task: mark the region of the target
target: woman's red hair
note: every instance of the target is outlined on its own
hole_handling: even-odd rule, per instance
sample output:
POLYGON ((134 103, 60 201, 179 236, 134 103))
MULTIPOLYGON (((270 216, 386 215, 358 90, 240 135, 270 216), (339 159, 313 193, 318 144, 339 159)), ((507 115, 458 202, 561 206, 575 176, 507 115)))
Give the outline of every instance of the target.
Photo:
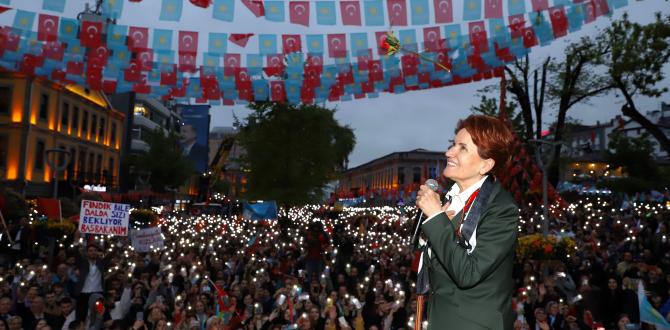
POLYGON ((511 159, 512 146, 514 137, 508 125, 499 119, 495 117, 483 115, 472 115, 459 121, 456 128, 456 133, 464 128, 471 136, 473 143, 477 146, 479 156, 483 159, 493 159, 495 163, 490 172, 496 175, 500 173, 507 167, 511 159))

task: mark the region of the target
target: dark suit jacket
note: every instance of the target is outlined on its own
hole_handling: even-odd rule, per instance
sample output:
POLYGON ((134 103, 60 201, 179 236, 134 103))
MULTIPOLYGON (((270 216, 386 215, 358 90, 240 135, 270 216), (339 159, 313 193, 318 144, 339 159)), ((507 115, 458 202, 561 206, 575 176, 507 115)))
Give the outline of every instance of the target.
POLYGON ((457 244, 455 233, 457 219, 461 217, 460 213, 455 216, 453 222, 443 213, 422 224, 423 231, 427 237, 433 254, 429 260, 430 289, 428 323, 431 330, 440 330, 512 329, 514 320, 511 304, 511 299, 514 287, 512 274, 517 233, 518 209, 512 196, 501 187, 499 183, 495 181, 487 207, 483 210, 476 232, 476 246, 470 255, 466 249, 457 244))
MULTIPOLYGON (((86 279, 89 273, 89 260, 78 252, 76 255, 76 266, 79 271, 79 276, 73 292, 74 296, 76 297, 80 295, 84 285, 86 279)), ((103 292, 104 292, 105 281, 104 277, 106 273, 111 257, 111 253, 103 258, 98 258, 96 262, 96 266, 99 270, 103 292)))

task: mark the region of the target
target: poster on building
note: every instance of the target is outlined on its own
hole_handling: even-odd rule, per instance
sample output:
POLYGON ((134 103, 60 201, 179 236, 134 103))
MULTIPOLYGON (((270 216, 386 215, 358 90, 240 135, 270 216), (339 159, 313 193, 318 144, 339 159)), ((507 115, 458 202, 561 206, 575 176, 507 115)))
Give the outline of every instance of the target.
POLYGON ((209 145, 209 126, 210 124, 209 105, 179 105, 180 112, 182 119, 182 125, 180 129, 180 142, 182 149, 183 155, 188 157, 194 164, 195 170, 201 173, 208 169, 209 145))
POLYGON ((79 231, 83 234, 96 234, 105 235, 128 236, 128 229, 130 209, 130 205, 126 204, 122 204, 87 200, 82 200, 81 204, 79 224, 79 231))
POLYGON ((156 249, 162 249, 164 246, 164 239, 160 227, 151 227, 138 230, 132 230, 130 236, 132 245, 135 251, 138 252, 143 253, 152 251, 156 249))

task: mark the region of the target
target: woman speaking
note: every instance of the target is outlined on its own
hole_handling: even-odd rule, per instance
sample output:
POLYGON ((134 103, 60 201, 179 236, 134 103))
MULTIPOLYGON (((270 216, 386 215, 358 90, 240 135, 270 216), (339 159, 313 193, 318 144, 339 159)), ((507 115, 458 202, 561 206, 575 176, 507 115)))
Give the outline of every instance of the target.
POLYGON ((466 329, 470 330, 487 329, 512 329, 514 318, 511 305, 513 286, 512 272, 514 257, 514 250, 517 234, 518 208, 512 196, 502 188, 495 175, 505 170, 510 158, 513 136, 507 125, 495 117, 472 115, 458 122, 454 142, 446 152, 447 164, 442 175, 455 182, 447 194, 447 201, 443 206, 439 195, 424 184, 419 191, 416 204, 428 218, 420 225, 428 243, 426 264, 429 276, 430 290, 428 316, 428 329, 466 329))

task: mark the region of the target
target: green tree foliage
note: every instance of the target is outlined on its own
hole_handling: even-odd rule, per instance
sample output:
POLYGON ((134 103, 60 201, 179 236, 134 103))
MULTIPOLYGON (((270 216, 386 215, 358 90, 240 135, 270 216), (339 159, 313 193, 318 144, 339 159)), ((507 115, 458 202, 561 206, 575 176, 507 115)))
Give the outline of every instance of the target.
POLYGON ((655 143, 649 140, 649 135, 645 133, 638 137, 631 138, 621 134, 613 134, 610 138, 608 146, 610 151, 607 152, 605 158, 612 168, 622 167, 624 172, 627 176, 626 178, 610 180, 605 184, 613 190, 628 193, 644 191, 648 191, 652 189, 661 188, 667 183, 667 179, 663 177, 659 168, 652 155, 654 149, 655 143))
POLYGON ((150 174, 149 181, 152 191, 163 192, 167 189, 175 189, 180 186, 193 174, 194 170, 193 164, 189 159, 182 155, 182 151, 177 134, 173 133, 165 134, 164 130, 158 129, 150 133, 146 141, 149 145, 149 151, 132 154, 129 158, 129 165, 134 169, 130 172, 135 181, 140 174, 150 174))
MULTIPOLYGON (((471 111, 476 114, 480 114, 498 117, 499 115, 499 102, 497 98, 493 97, 488 97, 485 95, 481 95, 480 104, 471 107, 471 111)), ((524 132, 524 126, 522 114, 517 108, 515 102, 507 102, 505 106, 505 110, 512 123, 513 128, 518 136, 523 136, 524 132)))
POLYGON ((271 102, 251 103, 250 108, 255 110, 241 126, 239 140, 246 153, 242 160, 248 177, 246 198, 251 199, 264 199, 275 200, 282 205, 298 205, 318 201, 325 184, 336 178, 339 171, 345 168, 350 154, 355 144, 355 137, 352 129, 347 126, 340 126, 334 117, 334 111, 315 105, 307 105, 293 106, 288 104, 271 102))
POLYGON ((648 119, 641 113, 636 104, 637 95, 658 98, 668 91, 667 84, 662 83, 665 78, 666 69, 670 56, 670 16, 663 17, 657 12, 655 21, 647 25, 642 25, 629 21, 627 15, 616 21, 597 38, 601 47, 611 47, 611 51, 603 62, 607 69, 608 75, 616 89, 625 98, 625 103, 621 109, 622 113, 641 125, 657 140, 661 148, 670 155, 670 137, 665 134, 662 129, 648 119))

